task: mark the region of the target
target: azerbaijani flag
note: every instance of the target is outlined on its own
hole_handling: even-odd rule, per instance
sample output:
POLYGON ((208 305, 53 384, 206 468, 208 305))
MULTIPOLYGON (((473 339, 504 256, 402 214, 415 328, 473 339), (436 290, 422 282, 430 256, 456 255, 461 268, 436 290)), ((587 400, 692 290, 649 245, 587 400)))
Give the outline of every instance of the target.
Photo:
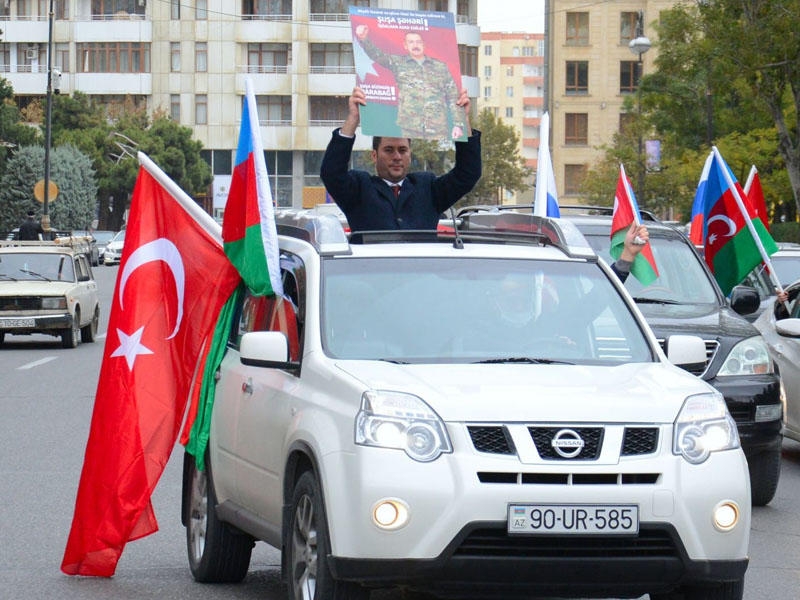
POLYGON ((560 209, 558 204, 556 188, 552 162, 549 150, 549 113, 545 112, 540 123, 540 131, 535 192, 533 213, 539 216, 560 217, 560 209))
POLYGON ((236 159, 223 219, 222 232, 225 253, 239 272, 248 288, 256 295, 282 295, 283 291, 280 276, 278 247, 273 204, 264 155, 259 133, 259 124, 256 101, 250 78, 245 80, 246 87, 236 159))
MULTIPOLYGON (((615 195, 612 221, 610 254, 616 261, 621 256, 624 246, 625 237, 632 223, 640 224, 641 220, 639 209, 629 180, 622 165, 620 165, 620 172, 615 195)), ((659 275, 649 241, 636 256, 631 267, 631 274, 645 286, 649 285, 655 281, 659 275)))
POLYGON ((705 190, 711 163, 713 156, 713 152, 710 152, 705 162, 698 185, 692 207, 690 222, 689 240, 695 245, 700 247, 703 243, 704 233, 704 222, 703 203, 705 195, 705 190))
POLYGON ((777 246, 767 230, 762 220, 758 218, 754 209, 746 199, 744 192, 715 146, 704 196, 704 250, 706 263, 712 271, 724 294, 728 295, 734 287, 744 280, 748 273, 777 250, 777 246))

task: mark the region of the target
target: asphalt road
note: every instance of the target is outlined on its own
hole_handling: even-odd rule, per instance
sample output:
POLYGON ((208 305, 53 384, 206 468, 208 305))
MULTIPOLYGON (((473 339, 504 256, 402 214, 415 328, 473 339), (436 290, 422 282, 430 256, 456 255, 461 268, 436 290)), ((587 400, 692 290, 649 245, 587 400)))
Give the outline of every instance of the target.
MULTIPOLYGON (((0 599, 49 600, 149 599, 170 600, 243 599, 276 600, 286 598, 286 591, 279 579, 279 553, 262 543, 257 544, 246 581, 237 585, 205 585, 194 583, 187 565, 184 530, 179 521, 182 448, 177 447, 155 492, 153 503, 161 529, 158 533, 128 544, 112 579, 76 578, 63 575, 59 569, 69 529, 91 415, 117 267, 99 267, 94 269, 101 291, 102 315, 99 340, 93 344, 82 344, 75 350, 61 349, 59 338, 8 336, 0 351, 0 491, 0 599)), ((786 440, 781 478, 777 496, 769 506, 755 509, 750 544, 751 563, 746 578, 746 600, 789 600, 799 597, 800 580, 800 444, 786 440)), ((374 592, 372 600, 399 600, 413 597, 398 591, 374 592)))

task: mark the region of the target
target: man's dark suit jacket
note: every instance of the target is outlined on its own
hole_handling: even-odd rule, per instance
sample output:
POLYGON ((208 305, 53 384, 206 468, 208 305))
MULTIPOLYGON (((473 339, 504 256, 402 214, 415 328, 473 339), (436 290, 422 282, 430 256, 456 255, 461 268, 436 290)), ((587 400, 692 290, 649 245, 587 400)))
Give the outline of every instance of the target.
POLYGON ((436 229, 440 215, 474 187, 481 175, 481 159, 480 132, 472 129, 473 135, 465 142, 455 142, 456 156, 454 169, 439 177, 429 172, 417 172, 409 173, 403 183, 399 198, 395 199, 392 189, 384 180, 365 171, 348 169, 355 138, 341 136, 338 128, 333 133, 322 162, 320 176, 328 192, 346 216, 351 231, 399 230, 403 229, 430 230, 436 229))

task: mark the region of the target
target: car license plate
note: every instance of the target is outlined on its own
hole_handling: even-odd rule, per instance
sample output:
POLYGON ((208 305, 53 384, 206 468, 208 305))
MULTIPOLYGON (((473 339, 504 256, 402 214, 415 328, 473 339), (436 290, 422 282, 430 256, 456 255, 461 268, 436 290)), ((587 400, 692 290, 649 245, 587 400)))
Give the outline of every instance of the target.
POLYGON ((35 319, 31 318, 2 318, 0 321, 0 326, 5 327, 35 327, 35 319))
POLYGON ((639 527, 638 505, 627 504, 511 504, 508 507, 508 534, 537 534, 541 535, 564 534, 637 534, 639 527))

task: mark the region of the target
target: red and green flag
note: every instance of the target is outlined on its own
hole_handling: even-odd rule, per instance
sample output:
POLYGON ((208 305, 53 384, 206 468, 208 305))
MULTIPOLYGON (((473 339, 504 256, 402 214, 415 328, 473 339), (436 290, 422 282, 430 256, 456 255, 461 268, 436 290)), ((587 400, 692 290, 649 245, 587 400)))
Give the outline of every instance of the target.
MULTIPOLYGON (((615 193, 611 233, 611 241, 610 254, 617 261, 623 252, 625 236, 633 223, 639 224, 641 220, 639 209, 630 181, 625 172, 623 165, 620 165, 620 173, 615 193)), ((651 247, 648 241, 633 261, 630 273, 645 286, 649 285, 655 281, 659 275, 651 247)))
POLYGON ((712 271, 724 294, 728 295, 734 287, 744 280, 748 273, 777 250, 777 246, 731 171, 715 146, 705 190, 704 207, 704 233, 703 237, 705 260, 712 271))
POLYGON ((256 295, 283 295, 280 275, 278 246, 273 203, 260 135, 256 100, 251 81, 247 79, 236 159, 223 219, 222 232, 225 253, 239 272, 247 287, 256 295))

